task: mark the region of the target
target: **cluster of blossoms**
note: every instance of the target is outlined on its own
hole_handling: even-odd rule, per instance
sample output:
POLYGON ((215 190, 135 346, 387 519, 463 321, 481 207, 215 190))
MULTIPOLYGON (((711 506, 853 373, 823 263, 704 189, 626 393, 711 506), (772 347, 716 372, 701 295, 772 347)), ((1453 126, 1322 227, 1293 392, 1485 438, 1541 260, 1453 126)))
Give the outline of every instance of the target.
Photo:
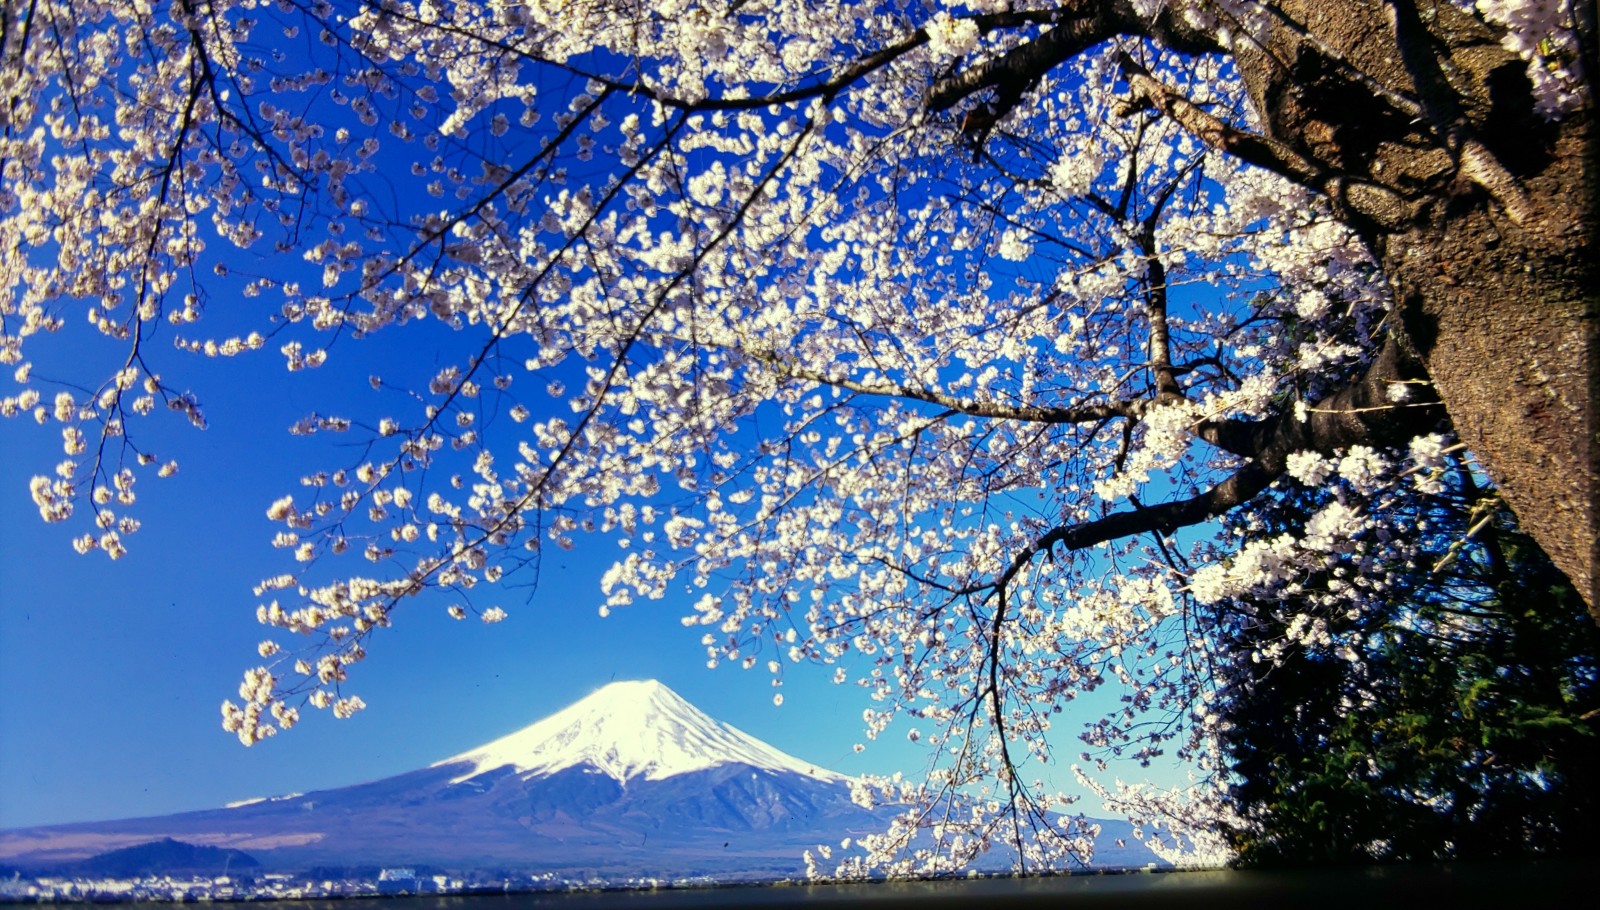
POLYGON ((1573 4, 1562 0, 1455 0, 1458 6, 1473 10, 1490 22, 1504 27, 1502 45, 1528 62, 1527 74, 1533 85, 1535 107, 1548 118, 1577 109, 1584 99, 1584 84, 1589 75, 1582 71, 1584 56, 1577 53, 1580 43, 1573 4))
MULTIPOLYGON (((1296 485, 1332 495, 1301 519, 1299 530, 1262 537, 1246 518, 1242 533, 1251 538, 1234 554, 1195 571, 1190 581, 1190 593, 1203 605, 1241 598, 1264 603, 1306 596, 1306 581, 1333 572, 1323 592, 1310 600, 1329 610, 1360 612, 1362 601, 1386 595, 1385 576, 1397 566, 1407 566, 1416 543, 1396 516, 1394 498, 1442 492, 1448 452, 1460 450, 1439 433, 1416 438, 1410 446, 1409 465, 1366 446, 1352 446, 1347 452, 1324 456, 1310 451, 1291 454, 1286 472, 1296 485)), ((1326 627, 1319 618, 1302 614, 1289 621, 1287 638, 1292 641, 1326 627)), ((1271 650, 1255 659, 1276 657, 1271 650)))

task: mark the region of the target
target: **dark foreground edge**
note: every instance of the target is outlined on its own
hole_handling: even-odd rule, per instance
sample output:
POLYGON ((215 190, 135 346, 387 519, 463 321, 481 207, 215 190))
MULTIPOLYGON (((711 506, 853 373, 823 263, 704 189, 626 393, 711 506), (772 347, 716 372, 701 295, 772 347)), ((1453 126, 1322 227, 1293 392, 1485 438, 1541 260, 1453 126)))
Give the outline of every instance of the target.
MULTIPOLYGON (((1528 862, 1376 867, 1295 872, 1207 871, 825 885, 743 886, 635 891, 455 895, 434 897, 367 898, 262 903, 263 910, 678 910, 746 907, 867 908, 871 910, 955 908, 1164 908, 1168 910, 1256 907, 1337 907, 1341 910, 1369 910, 1374 907, 1441 908, 1550 908, 1554 910, 1593 905, 1600 863, 1528 862)), ((105 905, 55 904, 60 907, 105 905)))

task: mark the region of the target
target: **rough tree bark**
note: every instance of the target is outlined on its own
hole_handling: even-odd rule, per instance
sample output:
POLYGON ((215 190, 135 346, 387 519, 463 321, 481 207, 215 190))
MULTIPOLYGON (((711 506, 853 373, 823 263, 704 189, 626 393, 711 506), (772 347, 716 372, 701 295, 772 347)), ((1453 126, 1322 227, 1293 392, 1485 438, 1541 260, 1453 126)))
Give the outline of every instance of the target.
POLYGON ((1523 62, 1504 50, 1482 25, 1446 2, 1320 3, 1305 1, 1280 3, 1286 21, 1261 51, 1237 56, 1274 136, 1346 176, 1392 194, 1362 205, 1350 200, 1351 221, 1371 245, 1395 292, 1406 339, 1426 367, 1461 439, 1478 455, 1523 525, 1585 596, 1593 615, 1600 619, 1595 593, 1597 444, 1593 389, 1596 270, 1589 243, 1594 227, 1594 126, 1592 107, 1550 124, 1532 110, 1523 62), (1396 94, 1390 102, 1337 75, 1350 64, 1396 94), (1298 23, 1333 53, 1317 50, 1290 23, 1298 23))
MULTIPOLYGON (((1231 52, 1266 128, 1255 134, 1197 107, 1130 60, 1124 60, 1131 105, 1155 108, 1213 146, 1320 192, 1368 245, 1390 282, 1397 305, 1390 341, 1432 380, 1459 437, 1476 453, 1524 527, 1583 594, 1592 614, 1600 622, 1596 564, 1600 551, 1600 446, 1595 411, 1597 271, 1591 244, 1596 225, 1594 98, 1552 123, 1535 111, 1525 62, 1501 46, 1495 30, 1444 0, 1278 0, 1264 39, 1237 41, 1231 52)), ((1077 0, 1061 4, 1054 29, 996 61, 955 75, 936 87, 930 104, 943 109, 984 91, 1005 100, 1043 71, 1100 42, 1119 35, 1143 35, 1183 52, 1224 52, 1212 35, 1192 29, 1165 7, 1152 19, 1141 18, 1126 0, 1077 0)), ((1242 439, 1275 439, 1273 431, 1214 428, 1271 473, 1279 471, 1271 445, 1254 452, 1242 439)), ((1595 27, 1592 6, 1576 3, 1588 74, 1594 72, 1595 27)), ((1054 533, 1057 543, 1102 536, 1066 527, 1054 533)), ((1300 444, 1351 444, 1347 430, 1300 444)), ((1233 492, 1253 494, 1263 487, 1257 478, 1233 492)), ((1195 510, 1215 515, 1214 502, 1195 510)))

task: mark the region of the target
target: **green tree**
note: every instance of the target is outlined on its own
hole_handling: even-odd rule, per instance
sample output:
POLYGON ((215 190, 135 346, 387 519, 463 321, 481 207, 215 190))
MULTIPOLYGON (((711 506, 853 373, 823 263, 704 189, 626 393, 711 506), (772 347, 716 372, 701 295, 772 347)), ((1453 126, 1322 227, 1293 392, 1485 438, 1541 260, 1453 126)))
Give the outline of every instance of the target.
MULTIPOLYGON (((1235 779, 1230 792, 1240 819, 1228 832, 1240 864, 1250 866, 1592 853, 1597 841, 1591 822, 1600 794, 1591 769, 1600 766, 1600 639, 1573 587, 1517 527, 1495 493, 1477 488, 1463 468, 1448 488, 1413 505, 1425 557, 1391 569, 1385 594, 1368 608, 1307 623, 1317 597, 1354 569, 1344 564, 1308 580, 1296 597, 1273 603, 1231 603, 1234 644, 1222 739, 1235 779)), ((1260 508, 1260 532, 1301 523, 1330 492, 1276 498, 1260 508)))

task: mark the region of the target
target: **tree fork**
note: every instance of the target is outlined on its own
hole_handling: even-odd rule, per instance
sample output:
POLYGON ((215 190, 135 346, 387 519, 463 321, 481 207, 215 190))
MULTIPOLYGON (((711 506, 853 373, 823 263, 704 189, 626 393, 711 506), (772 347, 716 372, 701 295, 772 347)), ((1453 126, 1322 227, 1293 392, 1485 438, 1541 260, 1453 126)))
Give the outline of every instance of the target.
POLYGON ((1209 520, 1251 500, 1284 473, 1290 455, 1301 450, 1329 454, 1359 444, 1387 447, 1403 446, 1413 437, 1440 427, 1448 417, 1431 390, 1417 394, 1414 400, 1398 405, 1388 399, 1388 390, 1394 383, 1416 384, 1424 375, 1421 365, 1396 334, 1391 336, 1372 363, 1346 387, 1309 407, 1303 420, 1290 411, 1264 421, 1232 421, 1202 426, 1197 435, 1220 448, 1248 459, 1248 463, 1215 486, 1191 498, 1113 513, 1092 521, 1055 528, 1017 558, 1000 582, 1004 585, 1026 560, 1057 547, 1076 551, 1111 540, 1153 532, 1165 534, 1209 520))

